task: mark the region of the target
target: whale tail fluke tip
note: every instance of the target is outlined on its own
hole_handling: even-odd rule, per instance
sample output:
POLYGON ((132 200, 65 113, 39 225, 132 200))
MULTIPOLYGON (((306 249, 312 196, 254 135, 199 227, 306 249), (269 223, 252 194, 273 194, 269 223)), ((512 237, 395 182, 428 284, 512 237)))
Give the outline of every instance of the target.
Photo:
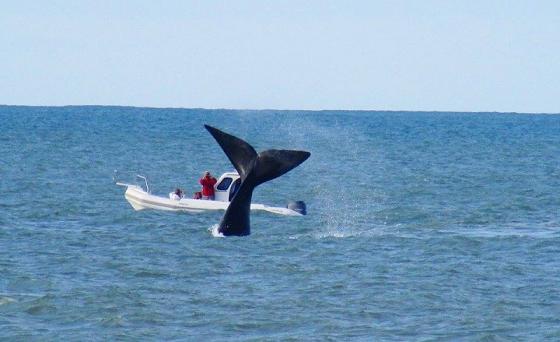
POLYGON ((240 175, 243 181, 251 172, 256 177, 255 184, 257 185, 281 176, 299 165, 310 157, 310 152, 294 150, 277 150, 273 149, 264 151, 257 154, 253 147, 243 140, 206 124, 204 126, 211 134, 221 147, 240 175))

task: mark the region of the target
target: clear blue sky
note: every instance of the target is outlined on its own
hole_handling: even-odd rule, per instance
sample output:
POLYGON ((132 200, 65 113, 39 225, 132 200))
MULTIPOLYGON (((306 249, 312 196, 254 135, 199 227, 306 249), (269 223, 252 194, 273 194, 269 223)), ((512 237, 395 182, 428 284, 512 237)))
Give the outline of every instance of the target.
POLYGON ((139 1, 23 1, 3 2, 0 14, 0 103, 34 105, 96 104, 165 107, 413 110, 560 112, 560 1, 199 1, 139 1))

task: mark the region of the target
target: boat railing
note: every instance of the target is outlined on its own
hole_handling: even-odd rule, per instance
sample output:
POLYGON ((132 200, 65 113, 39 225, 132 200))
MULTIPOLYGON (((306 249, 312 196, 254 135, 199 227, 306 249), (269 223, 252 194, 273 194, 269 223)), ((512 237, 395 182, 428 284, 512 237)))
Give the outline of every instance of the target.
POLYGON ((116 185, 123 186, 129 186, 133 185, 138 186, 142 188, 148 193, 150 193, 150 188, 148 180, 146 176, 138 174, 134 171, 124 170, 114 170, 113 180, 116 185), (128 174, 128 179, 134 178, 134 184, 128 183, 123 180, 123 174, 128 174))
POLYGON ((147 193, 150 193, 150 191, 148 183, 147 177, 137 174, 136 177, 139 178, 143 179, 146 187, 146 189, 145 189, 147 193))

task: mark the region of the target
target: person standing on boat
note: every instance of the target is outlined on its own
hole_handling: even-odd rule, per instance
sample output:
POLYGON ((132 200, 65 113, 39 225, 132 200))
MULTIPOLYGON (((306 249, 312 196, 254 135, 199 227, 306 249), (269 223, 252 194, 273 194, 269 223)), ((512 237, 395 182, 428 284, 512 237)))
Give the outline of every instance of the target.
POLYGON ((211 175, 209 171, 205 171, 203 176, 199 181, 199 182, 202 186, 202 199, 207 200, 215 200, 214 186, 217 182, 216 178, 215 178, 211 175))

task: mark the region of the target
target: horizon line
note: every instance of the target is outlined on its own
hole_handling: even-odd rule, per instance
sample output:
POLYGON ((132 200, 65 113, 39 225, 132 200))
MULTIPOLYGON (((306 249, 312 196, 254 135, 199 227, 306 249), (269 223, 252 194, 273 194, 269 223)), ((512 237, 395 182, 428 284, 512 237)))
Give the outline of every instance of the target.
POLYGON ((55 105, 37 105, 15 104, 0 104, 0 107, 31 107, 42 108, 47 107, 54 108, 77 107, 102 107, 125 108, 154 109, 192 110, 207 110, 250 111, 256 112, 261 111, 303 112, 376 112, 399 113, 458 113, 481 114, 518 114, 541 115, 558 115, 560 112, 526 112, 504 111, 471 111, 449 110, 411 110, 407 109, 403 110, 387 109, 289 109, 267 108, 256 109, 252 108, 230 108, 218 107, 214 108, 194 107, 175 107, 173 106, 165 107, 127 105, 93 104, 77 104, 55 105))

